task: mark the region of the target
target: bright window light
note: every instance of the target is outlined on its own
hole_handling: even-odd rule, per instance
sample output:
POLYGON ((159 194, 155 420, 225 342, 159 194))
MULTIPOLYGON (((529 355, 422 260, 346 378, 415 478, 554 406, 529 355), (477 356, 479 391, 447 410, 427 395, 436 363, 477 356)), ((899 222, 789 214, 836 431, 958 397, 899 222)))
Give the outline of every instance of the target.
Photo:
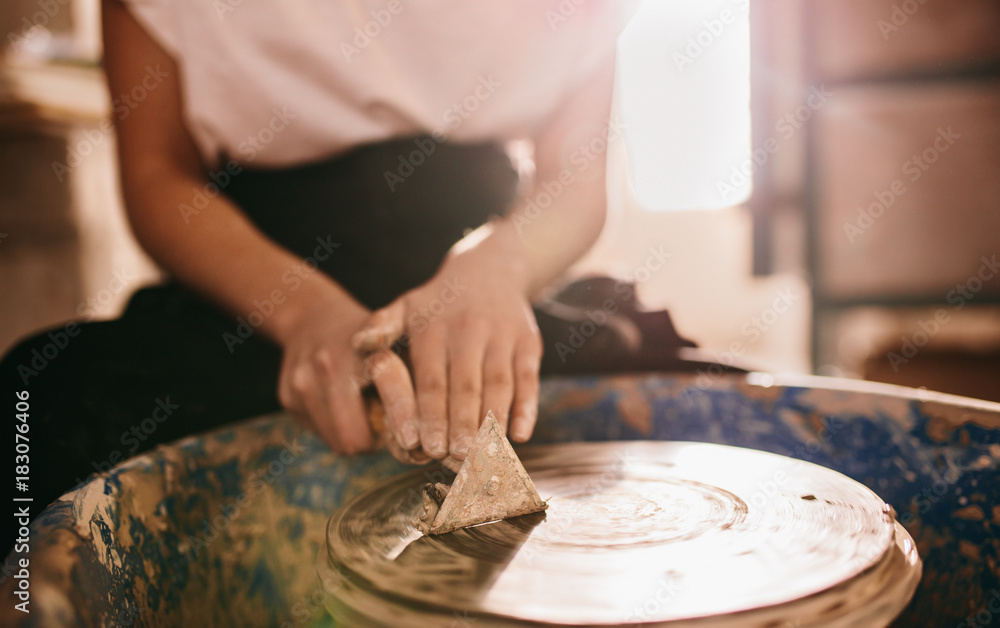
POLYGON ((750 157, 750 125, 749 0, 646 0, 622 35, 619 44, 620 107, 625 133, 630 175, 639 204, 650 210, 712 209, 736 205, 749 198, 752 177, 738 172, 750 157))

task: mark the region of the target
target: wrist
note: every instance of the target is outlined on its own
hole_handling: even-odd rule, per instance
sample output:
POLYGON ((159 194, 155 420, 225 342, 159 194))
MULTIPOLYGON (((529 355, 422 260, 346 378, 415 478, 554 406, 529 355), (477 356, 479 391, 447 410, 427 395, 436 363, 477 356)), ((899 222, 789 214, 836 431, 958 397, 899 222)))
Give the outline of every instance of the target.
POLYGON ((499 242, 499 246, 504 252, 504 272, 516 282, 520 291, 529 300, 540 287, 535 285, 536 280, 527 250, 516 226, 508 216, 496 220, 494 235, 499 242))
POLYGON ((468 257, 469 263, 495 276, 501 277, 519 293, 529 299, 537 288, 534 279, 527 253, 515 225, 507 217, 494 219, 480 227, 454 245, 448 257, 449 261, 468 257))
POLYGON ((350 320, 356 318, 362 318, 368 315, 368 310, 354 299, 349 293, 326 276, 318 274, 303 280, 296 289, 287 292, 287 302, 281 307, 276 309, 274 314, 271 318, 268 333, 280 346, 286 346, 299 330, 305 326, 310 319, 318 316, 335 317, 341 320, 350 320))

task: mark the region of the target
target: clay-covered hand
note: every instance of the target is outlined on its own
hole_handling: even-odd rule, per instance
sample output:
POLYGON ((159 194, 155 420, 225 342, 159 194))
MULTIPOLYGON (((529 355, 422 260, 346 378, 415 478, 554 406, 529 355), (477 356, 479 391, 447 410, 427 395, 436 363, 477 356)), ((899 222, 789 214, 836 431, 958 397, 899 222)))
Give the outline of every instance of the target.
POLYGON ((351 339, 371 316, 370 311, 352 300, 339 299, 334 302, 316 302, 298 316, 292 333, 282 341, 284 353, 279 379, 278 393, 281 404, 316 432, 337 453, 354 454, 370 450, 374 442, 361 392, 365 384, 364 373, 367 366, 352 346, 351 339))
POLYGON ((463 461, 487 411, 491 410, 514 441, 528 441, 536 422, 542 343, 529 301, 527 273, 519 259, 517 237, 508 223, 497 222, 480 229, 456 245, 432 279, 375 313, 354 339, 354 346, 361 354, 372 352, 379 362, 368 372, 386 408, 389 424, 398 442, 407 450, 421 449, 436 460, 450 456, 463 461), (403 377, 393 353, 384 349, 405 335, 409 348, 413 378, 403 377))

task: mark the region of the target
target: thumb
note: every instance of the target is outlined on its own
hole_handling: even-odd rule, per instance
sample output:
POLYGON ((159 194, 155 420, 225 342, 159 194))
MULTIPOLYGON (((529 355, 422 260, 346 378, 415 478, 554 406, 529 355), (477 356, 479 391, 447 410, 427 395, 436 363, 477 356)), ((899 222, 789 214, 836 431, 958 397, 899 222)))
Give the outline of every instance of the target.
POLYGON ((352 345, 355 350, 363 354, 367 354, 382 349, 387 349, 402 336, 405 330, 406 303, 404 298, 400 297, 387 306, 374 312, 362 328, 352 338, 352 345))

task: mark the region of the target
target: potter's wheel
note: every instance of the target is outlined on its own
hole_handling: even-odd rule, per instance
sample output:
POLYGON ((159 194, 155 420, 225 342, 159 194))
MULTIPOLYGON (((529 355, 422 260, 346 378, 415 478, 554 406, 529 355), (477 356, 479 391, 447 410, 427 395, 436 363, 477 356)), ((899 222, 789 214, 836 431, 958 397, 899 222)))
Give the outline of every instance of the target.
POLYGON ((545 512, 432 537, 423 537, 412 525, 420 510, 420 488, 426 481, 441 481, 445 473, 434 467, 415 469, 375 486, 342 507, 328 522, 326 552, 320 552, 319 572, 327 591, 326 606, 343 625, 400 627, 599 626, 631 624, 674 626, 884 626, 909 602, 920 576, 920 564, 912 540, 874 493, 845 476, 815 465, 753 450, 694 443, 632 442, 552 445, 519 449, 519 455, 549 509, 545 512))

